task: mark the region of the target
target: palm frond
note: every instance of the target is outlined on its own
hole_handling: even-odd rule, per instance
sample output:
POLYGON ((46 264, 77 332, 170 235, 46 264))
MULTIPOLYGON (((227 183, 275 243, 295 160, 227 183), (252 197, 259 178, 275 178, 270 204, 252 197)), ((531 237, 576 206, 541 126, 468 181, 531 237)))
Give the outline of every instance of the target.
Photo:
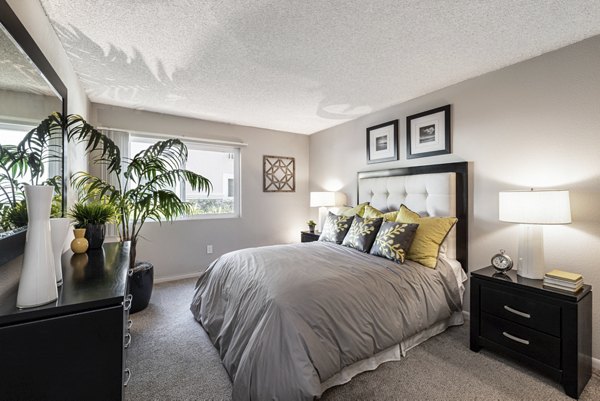
POLYGON ((69 141, 73 141, 85 143, 85 150, 89 153, 97 150, 100 151, 99 159, 104 160, 107 164, 107 172, 120 174, 121 168, 121 156, 119 147, 107 136, 92 126, 79 115, 68 115, 65 124, 67 132, 67 137, 69 141))

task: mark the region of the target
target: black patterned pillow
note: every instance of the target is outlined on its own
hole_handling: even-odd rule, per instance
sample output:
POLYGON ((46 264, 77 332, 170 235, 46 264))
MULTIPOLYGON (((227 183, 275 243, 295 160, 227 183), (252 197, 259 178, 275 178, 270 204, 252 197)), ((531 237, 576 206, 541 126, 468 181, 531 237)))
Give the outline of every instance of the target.
POLYGON ((371 249, 370 253, 373 255, 384 257, 399 263, 404 263, 405 257, 412 243, 419 225, 417 224, 410 224, 384 221, 381 226, 371 249))
POLYGON ((325 220, 322 232, 319 238, 319 241, 334 242, 338 244, 341 244, 349 229, 353 220, 354 216, 339 216, 330 212, 325 220))
POLYGON ((354 219, 348 232, 342 243, 342 245, 354 248, 362 252, 369 252, 377 235, 379 229, 384 218, 363 218, 357 215, 354 219))

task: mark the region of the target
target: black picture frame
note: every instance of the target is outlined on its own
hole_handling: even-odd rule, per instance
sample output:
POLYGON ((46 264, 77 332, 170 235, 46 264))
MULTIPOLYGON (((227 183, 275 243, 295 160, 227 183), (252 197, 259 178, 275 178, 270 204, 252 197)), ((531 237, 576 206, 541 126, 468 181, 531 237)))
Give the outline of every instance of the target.
POLYGON ((409 116, 406 119, 407 159, 419 158, 447 154, 451 154, 451 104, 440 107, 409 116), (439 123, 439 119, 437 123, 428 122, 426 117, 437 115, 438 113, 442 113, 443 127, 439 123), (422 135, 423 139, 422 144, 413 142, 416 134, 422 135), (412 128, 418 128, 420 132, 417 132, 412 128), (420 126, 420 121, 427 125, 420 126))
POLYGON ((366 147, 367 163, 370 164, 393 161, 397 161, 399 157, 398 144, 398 132, 399 120, 398 119, 367 128, 366 131, 366 147), (378 152, 383 153, 383 157, 377 157, 378 152), (378 140, 381 140, 381 149, 376 149, 379 147, 378 140), (373 144, 377 145, 375 147, 371 146, 373 144))

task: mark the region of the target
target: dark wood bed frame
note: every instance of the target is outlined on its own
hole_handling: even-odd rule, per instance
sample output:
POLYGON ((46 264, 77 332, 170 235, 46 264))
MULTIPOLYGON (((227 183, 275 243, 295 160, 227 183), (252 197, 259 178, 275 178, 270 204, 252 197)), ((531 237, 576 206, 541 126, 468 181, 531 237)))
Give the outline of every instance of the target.
POLYGON ((468 273, 468 162, 452 163, 409 167, 372 171, 358 172, 357 179, 357 201, 360 190, 360 179, 373 178, 415 175, 419 175, 441 173, 456 173, 456 216, 458 220, 456 227, 456 258, 461 264, 464 271, 468 273))

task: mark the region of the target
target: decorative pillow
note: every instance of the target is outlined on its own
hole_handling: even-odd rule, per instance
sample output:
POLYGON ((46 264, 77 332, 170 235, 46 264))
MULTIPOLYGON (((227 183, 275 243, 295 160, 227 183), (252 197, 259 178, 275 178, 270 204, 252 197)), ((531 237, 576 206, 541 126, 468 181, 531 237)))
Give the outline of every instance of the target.
POLYGON ((452 217, 422 217, 408 208, 403 204, 398 213, 396 222, 403 223, 415 223, 419 225, 412 244, 408 251, 406 258, 417 262, 429 268, 435 268, 436 266, 440 247, 449 232, 459 219, 452 217))
POLYGON ((389 221, 393 222, 395 221, 397 217, 398 211, 395 211, 384 213, 373 207, 369 205, 366 205, 363 212, 362 217, 369 218, 376 218, 380 217, 384 219, 384 221, 389 221))
POLYGON ((409 224, 385 221, 381 225, 379 232, 376 237, 370 252, 372 255, 384 257, 399 263, 404 263, 406 255, 414 239, 419 224, 409 224))
POLYGON ((383 220, 382 218, 363 218, 357 215, 354 219, 348 232, 342 243, 342 245, 354 248, 362 252, 369 252, 383 220))
POLYGON ((343 211, 340 215, 347 216, 353 216, 358 215, 362 217, 363 211, 364 213, 364 208, 370 203, 366 202, 358 205, 348 210, 343 211))
POLYGON ((349 229, 354 217, 352 216, 339 216, 329 212, 328 216, 326 217, 322 232, 319 238, 319 241, 334 242, 338 244, 341 244, 349 229))

